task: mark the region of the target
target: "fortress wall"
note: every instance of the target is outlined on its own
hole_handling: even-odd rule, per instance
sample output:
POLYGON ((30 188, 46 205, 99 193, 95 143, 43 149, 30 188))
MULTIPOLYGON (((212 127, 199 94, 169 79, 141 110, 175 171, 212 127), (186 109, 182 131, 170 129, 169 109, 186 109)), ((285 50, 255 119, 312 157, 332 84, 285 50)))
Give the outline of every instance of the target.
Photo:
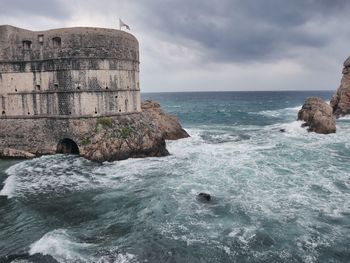
POLYGON ((34 116, 39 117, 46 117, 50 115, 55 116, 70 116, 74 117, 83 116, 105 116, 128 112, 137 112, 141 111, 140 104, 140 92, 130 90, 118 91, 107 90, 99 92, 91 91, 67 92, 57 92, 47 93, 43 92, 31 93, 13 94, 2 97, 1 104, 2 117, 12 117, 21 116, 30 117, 34 116))
POLYGON ((105 69, 101 70, 93 70, 66 70, 41 72, 7 73, 0 73, 0 94, 11 93, 31 92, 38 91, 50 91, 97 90, 102 89, 125 90, 139 90, 139 75, 137 71, 123 70, 109 70, 105 69))

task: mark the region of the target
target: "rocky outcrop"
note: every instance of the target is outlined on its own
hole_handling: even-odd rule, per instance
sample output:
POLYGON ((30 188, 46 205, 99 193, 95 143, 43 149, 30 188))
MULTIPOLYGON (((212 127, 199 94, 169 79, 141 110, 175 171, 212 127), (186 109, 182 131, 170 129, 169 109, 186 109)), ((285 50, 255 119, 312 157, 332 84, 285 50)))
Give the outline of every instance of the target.
POLYGON ((350 114, 350 61, 350 57, 344 62, 343 67, 343 72, 342 70, 343 75, 342 77, 340 86, 335 93, 331 99, 330 104, 333 109, 333 114, 338 118, 345 115, 350 114))
POLYGON ((157 127, 155 122, 149 114, 145 113, 138 113, 140 114, 123 115, 116 117, 105 117, 97 119, 95 125, 95 130, 92 132, 87 132, 80 140, 80 155, 88 159, 99 162, 121 160, 126 159, 131 157, 135 158, 146 157, 156 157, 165 156, 169 154, 166 148, 166 144, 162 133, 157 127))
POLYGON ((147 101, 142 102, 141 107, 143 112, 146 112, 150 114, 155 122, 158 129, 162 132, 163 136, 164 139, 169 140, 176 140, 178 139, 190 137, 188 133, 183 129, 175 116, 167 114, 165 114, 161 108, 160 104, 156 102, 149 100, 145 100, 147 101))
POLYGON ((9 148, 2 148, 4 149, 0 149, 0 158, 7 158, 24 159, 30 159, 35 157, 35 155, 29 152, 21 150, 9 148))
POLYGON ((332 107, 325 102, 321 99, 316 97, 311 97, 305 100, 303 107, 298 113, 298 120, 305 121, 304 126, 307 126, 309 131, 312 131, 318 133, 324 134, 335 133, 336 131, 336 123, 334 115, 333 117, 333 112, 332 107))

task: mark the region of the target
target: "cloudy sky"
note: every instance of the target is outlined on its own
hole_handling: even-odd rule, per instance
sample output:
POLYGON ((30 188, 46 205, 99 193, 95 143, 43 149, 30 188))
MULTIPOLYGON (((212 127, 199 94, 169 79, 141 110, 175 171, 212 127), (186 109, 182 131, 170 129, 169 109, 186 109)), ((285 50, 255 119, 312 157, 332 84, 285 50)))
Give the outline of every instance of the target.
POLYGON ((8 24, 33 30, 41 30, 60 27, 83 26, 106 27, 118 28, 118 17, 131 26, 131 33, 137 37, 140 43, 141 73, 141 89, 145 92, 172 91, 216 91, 239 90, 334 90, 339 85, 343 61, 350 55, 350 28, 349 23, 350 1, 344 0, 190 0, 20 0, 0 0, 0 24, 8 24))

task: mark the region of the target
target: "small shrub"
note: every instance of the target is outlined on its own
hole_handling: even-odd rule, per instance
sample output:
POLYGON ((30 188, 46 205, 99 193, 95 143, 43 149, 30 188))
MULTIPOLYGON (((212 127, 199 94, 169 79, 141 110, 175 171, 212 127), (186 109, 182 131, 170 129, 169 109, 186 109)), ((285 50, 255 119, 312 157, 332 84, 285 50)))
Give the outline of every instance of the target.
POLYGON ((124 139, 126 139, 130 136, 131 132, 131 129, 127 127, 123 127, 119 132, 120 133, 120 137, 124 139))

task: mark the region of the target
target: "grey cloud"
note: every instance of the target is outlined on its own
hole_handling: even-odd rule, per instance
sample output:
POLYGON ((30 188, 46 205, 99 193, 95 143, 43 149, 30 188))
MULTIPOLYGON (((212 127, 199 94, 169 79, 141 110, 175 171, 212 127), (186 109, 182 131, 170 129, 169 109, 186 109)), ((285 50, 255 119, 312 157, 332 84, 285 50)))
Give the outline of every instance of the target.
POLYGON ((213 1, 207 0, 199 0, 189 1, 185 0, 171 1, 142 1, 143 14, 140 14, 143 21, 147 21, 147 27, 160 31, 168 40, 175 39, 189 40, 194 41, 202 47, 207 59, 225 62, 242 62, 256 60, 272 60, 288 56, 288 51, 295 47, 304 47, 319 48, 328 44, 331 39, 331 35, 337 32, 329 32, 330 35, 326 35, 314 28, 313 32, 305 31, 303 26, 308 22, 315 20, 319 21, 322 28, 322 21, 326 21, 331 16, 350 11, 347 1, 335 0, 297 0, 289 1, 271 0, 259 1, 248 0, 244 1, 232 0, 213 1))
MULTIPOLYGON (((62 2, 58 0, 12 0, 6 1, 1 1, 0 15, 9 16, 13 17, 14 16, 26 16, 26 17, 30 16, 34 17, 39 16, 49 17, 53 19, 60 20, 66 19, 70 17, 70 13, 68 7, 64 6, 62 2)), ((29 23, 32 21, 28 21, 29 23)))

